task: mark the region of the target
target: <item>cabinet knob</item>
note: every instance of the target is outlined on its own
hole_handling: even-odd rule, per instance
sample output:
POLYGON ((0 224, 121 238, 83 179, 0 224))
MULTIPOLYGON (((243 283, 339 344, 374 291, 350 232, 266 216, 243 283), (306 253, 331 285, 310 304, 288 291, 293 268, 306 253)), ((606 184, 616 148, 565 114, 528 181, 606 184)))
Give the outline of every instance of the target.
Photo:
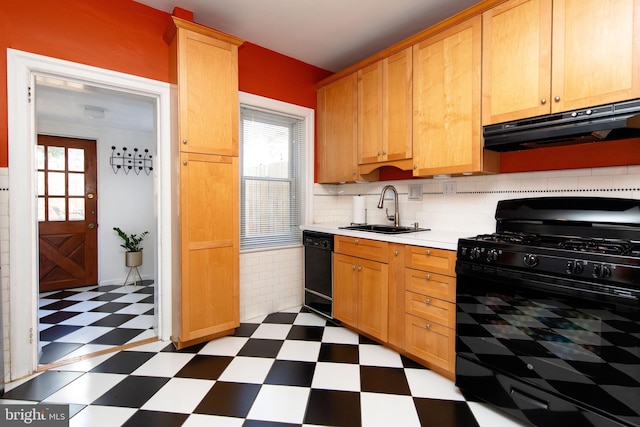
POLYGON ((430 298, 428 298, 425 300, 425 304, 430 304, 431 301, 430 298))
POLYGON ((359 270, 357 271, 360 271, 362 270, 362 267, 360 266, 359 265, 357 269, 359 270))
POLYGON ((183 139, 182 143, 185 145, 187 144, 187 139, 183 139))
POLYGON ((354 265, 352 265, 352 270, 355 270, 356 268, 356 266, 354 265))
POLYGON ((382 153, 379 151, 377 151, 377 155, 380 156, 382 153))
POLYGON ((430 280, 430 274, 426 274, 425 277, 426 280, 430 280))
POLYGON ((387 153, 384 149, 382 152, 382 155, 386 155, 387 153))
POLYGON ((185 161, 187 160, 183 161, 183 165, 186 166, 187 165, 187 161, 185 161))
POLYGON ((358 173, 356 171, 352 171, 352 175, 354 176, 358 173))
POLYGON ((555 96, 554 99, 555 102, 559 102, 561 98, 559 96, 555 96))
POLYGON ((416 165, 415 163, 413 166, 413 169, 417 169, 418 167, 417 163, 416 165))
POLYGON ((425 327, 427 330, 430 330, 430 324, 426 324, 425 327))
POLYGON ((399 252, 397 250, 395 251, 394 252, 394 256, 398 256, 399 252))
POLYGON ((425 252, 425 255, 430 255, 430 251, 428 248, 425 252))
POLYGON ((355 239, 354 242, 355 244, 359 244, 359 239, 355 239))
POLYGON ((547 101, 546 98, 542 98, 540 101, 542 105, 546 104, 547 101))

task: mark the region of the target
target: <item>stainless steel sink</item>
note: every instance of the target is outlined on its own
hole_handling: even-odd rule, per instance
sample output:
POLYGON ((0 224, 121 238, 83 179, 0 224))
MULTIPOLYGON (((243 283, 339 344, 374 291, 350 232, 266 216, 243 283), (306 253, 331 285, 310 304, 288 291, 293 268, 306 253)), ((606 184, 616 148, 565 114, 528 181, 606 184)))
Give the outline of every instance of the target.
POLYGON ((414 227, 398 226, 378 224, 369 224, 365 225, 353 225, 341 227, 338 228, 359 231, 363 231, 386 234, 401 234, 417 232, 431 230, 427 228, 418 228, 414 227))

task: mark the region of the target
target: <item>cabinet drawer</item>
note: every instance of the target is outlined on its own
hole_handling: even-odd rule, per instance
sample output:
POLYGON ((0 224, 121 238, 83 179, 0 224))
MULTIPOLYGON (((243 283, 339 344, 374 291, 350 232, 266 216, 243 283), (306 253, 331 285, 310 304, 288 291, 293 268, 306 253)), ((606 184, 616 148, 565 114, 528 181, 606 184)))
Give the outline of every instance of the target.
POLYGON ((342 236, 337 235, 334 239, 334 251, 338 253, 385 263, 388 263, 388 243, 374 240, 342 236))
POLYGON ((405 314, 405 350, 414 355, 442 369, 453 373, 455 369, 455 335, 454 330, 422 319, 408 314, 405 314))
POLYGON ((455 328, 455 304, 434 298, 430 296, 426 296, 412 292, 405 292, 405 309, 406 313, 423 319, 430 322, 434 322, 446 327, 455 328))
POLYGON ((432 272, 451 276, 455 276, 455 272, 456 252, 447 250, 429 248, 425 247, 407 246, 406 257, 406 266, 410 268, 432 272))
POLYGON ((456 278, 407 268, 405 271, 405 290, 410 291, 427 296, 433 297, 451 302, 455 302, 455 294, 456 290, 455 286, 456 278))

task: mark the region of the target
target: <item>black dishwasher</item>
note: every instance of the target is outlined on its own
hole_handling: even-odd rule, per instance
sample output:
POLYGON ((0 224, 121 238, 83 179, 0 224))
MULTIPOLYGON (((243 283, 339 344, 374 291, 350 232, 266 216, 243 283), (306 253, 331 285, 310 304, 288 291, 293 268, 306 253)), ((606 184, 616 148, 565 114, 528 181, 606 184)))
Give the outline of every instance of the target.
POLYGON ((334 238, 333 234, 304 230, 303 233, 304 257, 304 306, 311 310, 328 318, 333 319, 332 305, 333 287, 333 269, 332 256, 334 245, 334 238))

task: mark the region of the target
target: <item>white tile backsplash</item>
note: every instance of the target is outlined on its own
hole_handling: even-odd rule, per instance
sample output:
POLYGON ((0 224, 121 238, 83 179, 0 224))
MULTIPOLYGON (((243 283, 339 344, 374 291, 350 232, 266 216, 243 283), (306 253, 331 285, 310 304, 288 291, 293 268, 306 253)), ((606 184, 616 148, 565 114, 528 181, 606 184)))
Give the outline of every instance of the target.
MULTIPOLYGON (((479 176, 459 177, 443 180, 429 179, 333 185, 328 186, 318 184, 314 185, 314 223, 328 222, 348 224, 351 220, 351 196, 360 194, 366 195, 367 219, 369 223, 386 223, 384 211, 376 208, 380 192, 384 185, 393 184, 399 191, 400 218, 403 226, 419 222, 420 226, 435 229, 468 231, 471 235, 493 231, 495 227, 494 215, 497 202, 503 199, 560 196, 594 196, 603 197, 640 198, 640 166, 624 166, 607 168, 515 173, 479 176), (423 201, 408 201, 408 184, 423 184, 423 201), (443 182, 456 181, 456 195, 443 195, 443 182)), ((385 207, 393 208, 393 202, 385 201, 385 207)))

